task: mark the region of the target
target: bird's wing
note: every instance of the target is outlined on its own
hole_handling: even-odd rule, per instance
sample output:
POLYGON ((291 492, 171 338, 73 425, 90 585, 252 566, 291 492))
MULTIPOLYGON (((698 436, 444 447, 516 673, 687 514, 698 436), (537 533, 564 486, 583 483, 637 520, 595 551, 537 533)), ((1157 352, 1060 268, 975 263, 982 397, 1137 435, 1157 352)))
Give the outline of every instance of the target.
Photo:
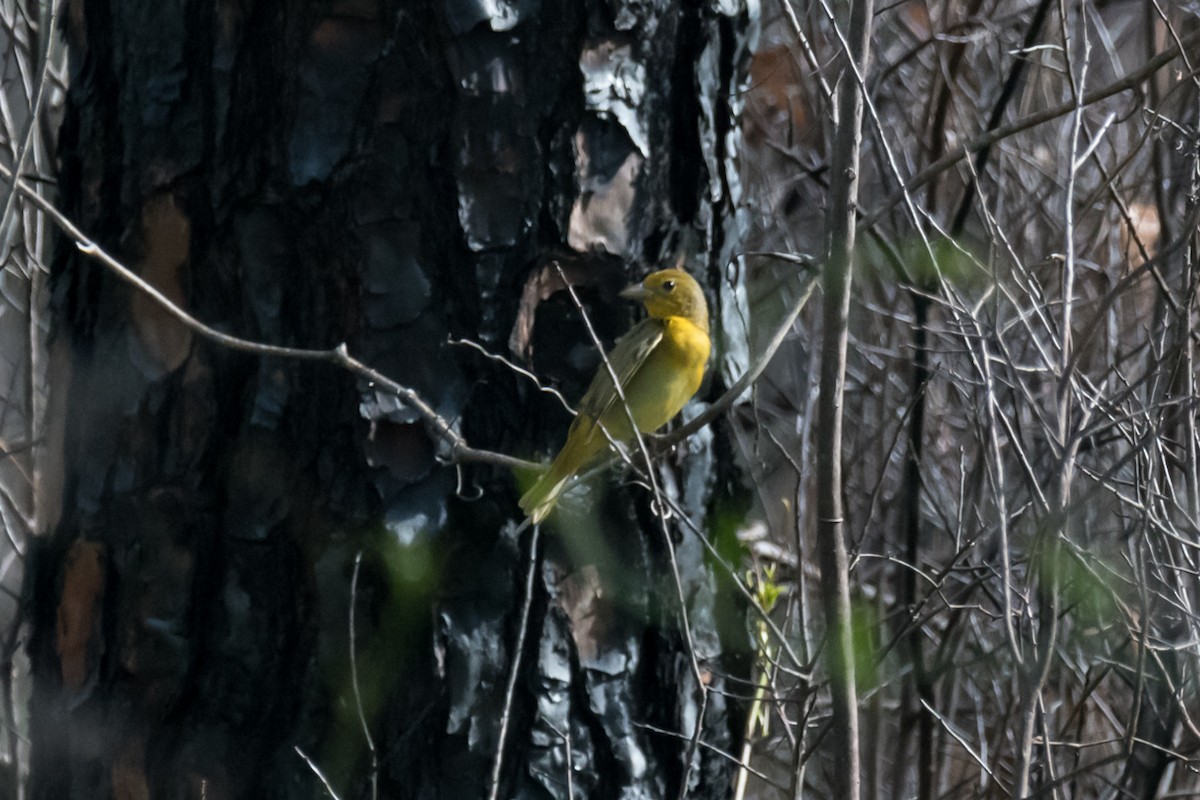
MULTIPOLYGON (((650 354, 663 339, 665 329, 661 319, 647 318, 637 324, 618 340, 608 356, 608 360, 618 378, 623 389, 629 386, 632 378, 646 361, 650 354)), ((611 376, 607 367, 602 363, 598 368, 597 373, 579 405, 578 412, 592 419, 599 419, 620 399, 614 390, 611 376)))

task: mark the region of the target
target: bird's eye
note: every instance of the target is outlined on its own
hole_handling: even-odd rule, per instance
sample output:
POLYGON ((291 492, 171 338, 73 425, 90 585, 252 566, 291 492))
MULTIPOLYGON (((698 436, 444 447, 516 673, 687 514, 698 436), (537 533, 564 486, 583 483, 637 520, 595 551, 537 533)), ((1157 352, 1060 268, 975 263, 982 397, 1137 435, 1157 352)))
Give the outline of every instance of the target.
POLYGON ((668 280, 663 282, 662 286, 664 290, 669 293, 673 291, 675 287, 675 282, 672 280, 668 280))

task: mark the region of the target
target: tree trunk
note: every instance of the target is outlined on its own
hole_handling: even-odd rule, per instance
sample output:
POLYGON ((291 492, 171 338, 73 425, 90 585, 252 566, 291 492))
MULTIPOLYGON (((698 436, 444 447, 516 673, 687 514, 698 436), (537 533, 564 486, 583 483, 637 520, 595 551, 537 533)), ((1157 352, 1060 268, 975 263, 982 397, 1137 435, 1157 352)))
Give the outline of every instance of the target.
MULTIPOLYGON (((738 713, 724 701, 725 650, 748 648, 741 625, 717 630, 729 614, 695 534, 670 521, 699 669, 693 669, 663 533, 642 490, 599 491, 596 509, 545 528, 531 562, 512 473, 489 465, 443 463, 441 444, 410 406, 332 366, 236 353, 193 334, 73 247, 61 246, 54 276, 56 411, 64 493, 29 564, 34 682, 32 798, 311 797, 329 787, 344 797, 486 797, 504 718, 509 717, 499 796, 656 797, 725 797, 732 765, 693 737, 732 753, 738 713), (520 673, 506 698, 530 562, 535 571, 520 673)), ((247 339, 302 348, 347 347, 352 354, 417 392, 476 447, 534 459, 562 441, 569 415, 513 369, 451 340, 466 339, 531 367, 576 400, 599 360, 553 265, 559 262, 608 342, 633 319, 614 291, 681 252, 712 292, 714 329, 736 315, 724 265, 736 243, 738 89, 757 20, 755 0, 701 4, 340 2, 146 3, 83 0, 70 6, 71 87, 61 145, 61 203, 81 228, 199 320, 247 339)), ((703 434, 660 469, 696 525, 732 482, 724 435, 703 434)), ((717 353, 743 352, 745 342, 717 330, 717 353)), ((728 376, 714 368, 711 397, 728 376)), ((611 470, 600 487, 623 483, 611 470)))

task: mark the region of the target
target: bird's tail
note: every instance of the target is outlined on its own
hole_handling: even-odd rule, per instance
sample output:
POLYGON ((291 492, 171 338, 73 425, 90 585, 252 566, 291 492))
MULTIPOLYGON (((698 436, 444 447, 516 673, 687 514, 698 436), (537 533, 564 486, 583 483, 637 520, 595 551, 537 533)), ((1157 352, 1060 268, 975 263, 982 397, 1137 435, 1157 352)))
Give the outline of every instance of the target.
POLYGON ((533 523, 540 523, 553 509, 559 497, 569 484, 572 478, 579 469, 593 460, 607 445, 607 440, 592 421, 579 416, 572 426, 565 444, 548 469, 519 500, 519 506, 530 518, 533 523))
POLYGON ((523 512, 527 514, 534 524, 540 523, 553 509, 559 497, 572 477, 571 473, 562 474, 562 470, 554 468, 560 463, 556 460, 549 470, 541 476, 519 500, 519 505, 523 512))

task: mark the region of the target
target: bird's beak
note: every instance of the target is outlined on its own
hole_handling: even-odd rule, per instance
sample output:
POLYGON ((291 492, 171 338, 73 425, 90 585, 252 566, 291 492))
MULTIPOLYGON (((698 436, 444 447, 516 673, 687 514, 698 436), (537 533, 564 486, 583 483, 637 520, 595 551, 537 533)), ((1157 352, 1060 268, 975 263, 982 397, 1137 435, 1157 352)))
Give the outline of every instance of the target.
POLYGON ((631 285, 619 292, 619 297, 632 301, 643 301, 649 294, 641 282, 631 285))

